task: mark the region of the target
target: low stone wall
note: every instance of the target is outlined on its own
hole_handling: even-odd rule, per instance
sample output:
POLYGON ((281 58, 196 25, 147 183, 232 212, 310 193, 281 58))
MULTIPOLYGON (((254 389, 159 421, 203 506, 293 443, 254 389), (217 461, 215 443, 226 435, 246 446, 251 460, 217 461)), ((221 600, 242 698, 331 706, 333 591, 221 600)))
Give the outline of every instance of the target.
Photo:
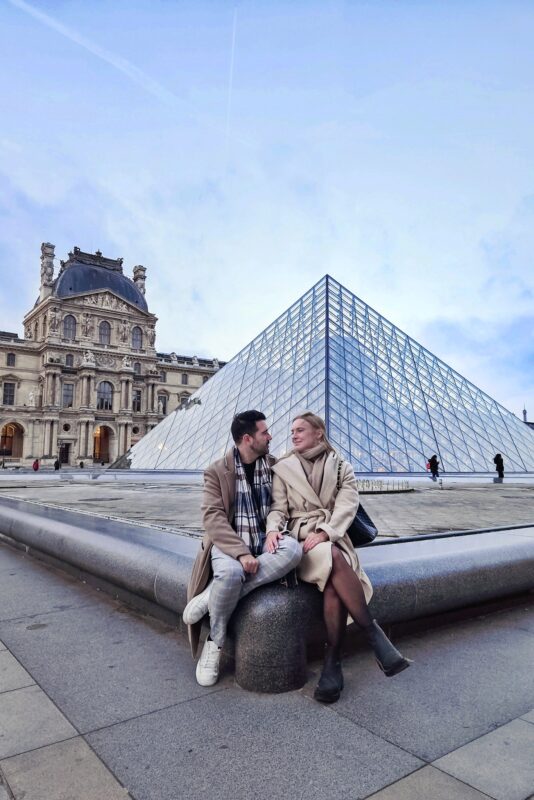
MULTIPOLYGON (((374 586, 371 612, 381 623, 395 623, 427 616, 534 589, 534 527, 421 540, 385 545, 374 544, 359 551, 360 559, 374 586)), ((195 539, 125 522, 3 498, 0 502, 0 534, 5 540, 22 546, 31 554, 42 554, 96 577, 109 585, 176 614, 181 614, 186 602, 186 586, 199 542, 195 539)), ((282 691, 300 686, 306 679, 306 644, 321 627, 321 597, 313 587, 302 585, 295 590, 273 585, 257 590, 241 603, 232 621, 230 646, 234 645, 237 682, 245 688, 261 691, 282 691)))

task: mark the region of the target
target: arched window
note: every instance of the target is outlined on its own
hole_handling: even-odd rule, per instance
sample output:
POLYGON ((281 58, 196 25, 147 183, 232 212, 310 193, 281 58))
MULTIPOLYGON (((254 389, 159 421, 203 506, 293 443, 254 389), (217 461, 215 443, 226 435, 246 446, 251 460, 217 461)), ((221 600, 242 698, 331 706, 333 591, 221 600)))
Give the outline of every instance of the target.
POLYGON ((16 357, 14 353, 7 353, 6 356, 6 365, 9 366, 15 366, 16 362, 16 357))
POLYGON ((141 350, 143 345, 143 334, 141 328, 136 325, 132 330, 132 349, 137 350, 141 350))
POLYGON ((67 315, 63 321, 63 338, 70 340, 74 340, 76 337, 76 321, 75 317, 71 315, 67 315))
POLYGON ((74 365, 74 358, 73 354, 67 354, 65 358, 65 363, 67 367, 73 367, 74 365))
POLYGON ((99 325, 99 344, 109 345, 111 337, 111 327, 110 323, 104 320, 99 325))
POLYGON ((112 410, 113 392, 113 387, 111 383, 107 381, 103 381, 98 385, 97 394, 97 410, 112 410))
POLYGON ((133 370, 134 374, 139 375, 141 374, 141 363, 139 362, 134 362, 133 365, 133 370))

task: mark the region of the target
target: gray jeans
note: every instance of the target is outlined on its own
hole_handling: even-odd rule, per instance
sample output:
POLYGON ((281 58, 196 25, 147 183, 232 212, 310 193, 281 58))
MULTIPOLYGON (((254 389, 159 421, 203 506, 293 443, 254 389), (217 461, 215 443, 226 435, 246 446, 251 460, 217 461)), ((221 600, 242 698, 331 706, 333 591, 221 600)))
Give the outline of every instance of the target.
POLYGON ((211 552, 211 561, 213 573, 213 582, 209 598, 210 630, 211 639, 221 648, 224 644, 228 622, 240 599, 258 587, 275 581, 283 577, 298 565, 302 556, 302 546, 288 534, 283 536, 275 553, 269 553, 265 551, 258 557, 259 567, 255 574, 246 574, 238 560, 225 554, 214 545, 211 552))

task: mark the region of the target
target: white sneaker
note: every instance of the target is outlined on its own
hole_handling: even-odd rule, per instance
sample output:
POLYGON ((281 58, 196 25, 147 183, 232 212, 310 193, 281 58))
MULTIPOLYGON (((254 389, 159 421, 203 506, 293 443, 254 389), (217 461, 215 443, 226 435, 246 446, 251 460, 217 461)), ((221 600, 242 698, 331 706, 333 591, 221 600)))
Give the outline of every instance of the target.
POLYGON ((182 617, 185 624, 190 625, 197 623, 208 613, 208 604, 212 583, 211 581, 206 588, 202 592, 191 599, 184 609, 182 617))
POLYGON ((196 673, 196 679, 199 685, 204 686, 212 686, 217 682, 219 674, 219 668, 221 653, 221 649, 213 641, 208 639, 205 643, 199 660, 197 664, 196 673))

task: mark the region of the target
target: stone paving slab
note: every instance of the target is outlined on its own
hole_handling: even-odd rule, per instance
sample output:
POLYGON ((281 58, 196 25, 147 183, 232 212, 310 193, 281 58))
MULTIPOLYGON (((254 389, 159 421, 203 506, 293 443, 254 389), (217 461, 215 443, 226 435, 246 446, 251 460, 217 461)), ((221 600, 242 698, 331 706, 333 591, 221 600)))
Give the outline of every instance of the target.
MULTIPOLYGON (((3 547, 7 554, 6 560, 10 565, 8 570, 2 570, 0 579, 3 591, 0 607, 0 621, 20 618, 28 615, 50 611, 59 611, 72 607, 78 607, 88 603, 92 595, 90 589, 66 574, 63 581, 58 581, 55 574, 38 564, 34 559, 12 551, 8 547, 3 547), (31 573, 31 593, 24 577, 29 574, 28 569, 31 573), (12 561, 13 557, 17 557, 17 561, 12 561)), ((4 555, 1 562, 4 563, 4 555)))
MULTIPOLYGON (((504 526, 515 524, 534 524, 534 483, 531 479, 517 484, 511 479, 501 485, 489 481, 471 483, 467 480, 445 479, 441 490, 438 485, 423 480, 411 481, 416 490, 407 494, 380 494, 362 495, 362 501, 382 534, 389 536, 404 536, 434 532, 504 526)), ((176 530, 185 529, 198 535, 202 532, 201 506, 202 476, 185 477, 173 483, 166 478, 160 482, 155 480, 135 483, 90 481, 86 483, 43 483, 28 476, 27 485, 17 486, 0 479, 0 494, 62 507, 98 515, 108 515, 176 530)))
POLYGON ((432 766, 427 766, 372 795, 368 800, 493 800, 488 795, 484 794, 451 776, 444 773, 432 766))
POLYGON ((34 682, 32 678, 29 674, 20 664, 8 650, 0 652, 0 693, 22 688, 32 685, 34 682))
POLYGON ((7 649, 5 645, 1 640, 0 642, 0 651, 6 650, 7 649))
POLYGON ((533 710, 526 714, 522 716, 522 719, 529 722, 534 724, 534 708, 533 710))
POLYGON ((530 796, 534 787, 534 726, 523 720, 517 719, 433 762, 435 766, 498 800, 524 800, 530 796))
POLYGON ((22 661, 51 698, 63 709, 70 720, 83 732, 114 723, 199 696, 204 691, 197 685, 194 674, 194 663, 184 640, 178 645, 176 632, 156 620, 139 617, 126 608, 104 596, 96 595, 90 607, 66 609, 60 614, 37 615, 29 631, 26 619, 0 624, 1 636, 16 657, 22 661))
MULTIPOLYGON (((402 651, 416 662, 410 668, 394 678, 385 678, 378 669, 371 654, 363 650, 360 656, 347 660, 344 670, 346 688, 335 707, 336 712, 428 762, 435 759, 531 709, 534 704, 534 685, 531 669, 525 667, 534 661, 534 635, 512 625, 506 629, 503 613, 496 627, 482 618, 442 627, 402 639, 402 651), (496 675, 507 678, 496 680, 496 675)), ((303 689, 311 698, 315 683, 315 677, 303 689)), ((530 607, 530 619, 534 618, 534 605, 530 607)))
POLYGON ((309 800, 336 800, 365 797, 381 786, 405 775, 422 764, 418 759, 296 693, 280 695, 253 695, 232 688, 92 734, 86 737, 98 754, 135 796, 144 800, 176 800, 178 794, 188 800, 205 800, 209 797, 231 798, 253 797, 257 800, 286 800, 291 797, 309 800))
POLYGON ((4 773, 15 800, 128 800, 129 795, 81 737, 55 744, 1 761, 0 766, 4 773))
POLYGON ((30 687, 0 694, 0 759, 21 753, 75 736, 77 732, 58 709, 38 686, 30 687))

